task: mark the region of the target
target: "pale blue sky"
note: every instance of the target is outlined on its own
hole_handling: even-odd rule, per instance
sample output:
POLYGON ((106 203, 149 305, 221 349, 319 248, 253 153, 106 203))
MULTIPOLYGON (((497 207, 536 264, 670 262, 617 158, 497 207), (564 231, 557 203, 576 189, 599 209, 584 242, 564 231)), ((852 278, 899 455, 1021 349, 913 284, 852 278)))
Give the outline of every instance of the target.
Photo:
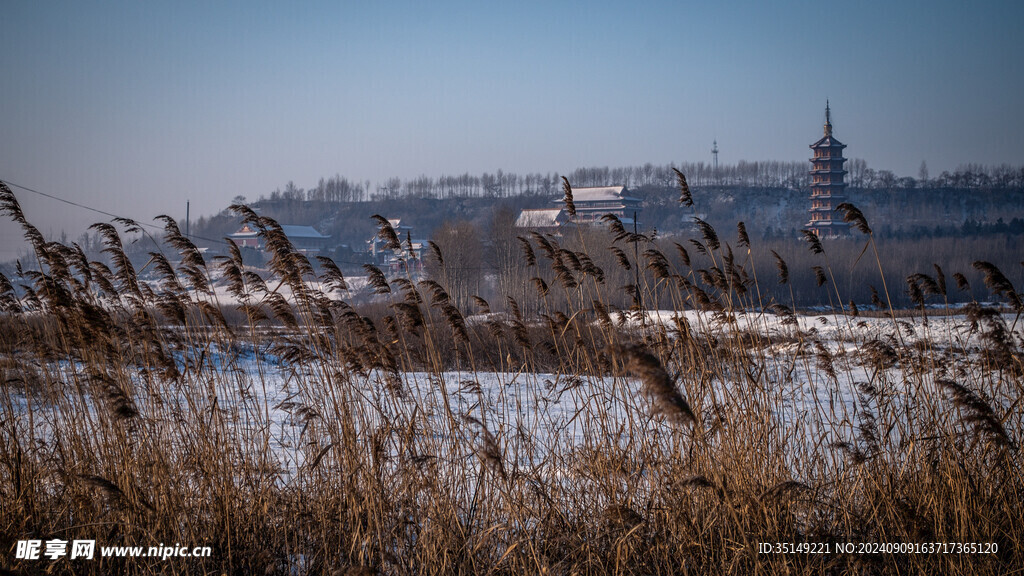
MULTIPOLYGON (((578 167, 710 160, 711 141, 718 138, 721 160, 803 160, 820 132, 825 98, 831 99, 836 136, 848 144, 847 155, 902 175, 914 175, 924 159, 934 175, 966 162, 1024 164, 1024 124, 1019 105, 1024 89, 1024 9, 1019 2, 961 1, 765 2, 391 2, 27 2, 8 0, 0 14, 0 177, 112 212, 143 219, 165 212, 183 217, 186 198, 192 200, 193 216, 217 212, 239 193, 253 199, 291 181, 305 188, 336 172, 357 181, 485 171, 568 172, 578 167)), ((72 239, 100 216, 21 193, 28 217, 49 235, 67 226, 72 239)), ((0 223, 1 253, 17 238, 7 222, 0 223)))

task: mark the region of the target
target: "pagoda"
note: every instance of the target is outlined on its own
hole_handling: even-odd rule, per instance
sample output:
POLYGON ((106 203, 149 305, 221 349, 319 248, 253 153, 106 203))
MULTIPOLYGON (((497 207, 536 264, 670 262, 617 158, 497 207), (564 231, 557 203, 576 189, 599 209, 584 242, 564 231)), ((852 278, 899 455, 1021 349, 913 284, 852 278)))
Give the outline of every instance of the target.
POLYGON ((846 160, 843 156, 843 150, 846 146, 833 137, 829 106, 827 102, 823 137, 809 147, 813 150, 812 167, 809 173, 811 177, 811 196, 810 219, 804 228, 812 231, 820 237, 831 237, 849 234, 849 224, 839 219, 835 219, 833 209, 845 200, 845 186, 844 177, 847 173, 843 165, 846 160))

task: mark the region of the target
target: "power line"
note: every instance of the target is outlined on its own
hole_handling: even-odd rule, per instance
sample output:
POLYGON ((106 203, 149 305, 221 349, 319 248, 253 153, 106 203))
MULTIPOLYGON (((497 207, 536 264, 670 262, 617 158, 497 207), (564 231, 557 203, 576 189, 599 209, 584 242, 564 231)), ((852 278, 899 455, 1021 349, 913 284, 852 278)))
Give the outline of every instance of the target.
MULTIPOLYGON (((140 226, 143 226, 164 232, 165 230, 163 227, 141 221, 137 219, 117 215, 106 211, 69 200, 22 185, 18 184, 6 179, 0 179, 4 184, 57 201, 103 215, 114 219, 129 220, 140 226)), ((224 240, 218 240, 199 236, 193 235, 188 238, 194 238, 226 246, 230 244, 224 240)), ((452 267, 458 270, 487 270, 492 269, 489 267, 452 267)), ((358 262, 343 260, 335 260, 336 263, 355 265, 365 265, 365 262, 358 262)))
MULTIPOLYGON (((157 225, 144 222, 138 219, 121 216, 96 208, 66 199, 22 185, 18 184, 6 179, 0 179, 1 181, 10 186, 32 193, 73 206, 103 215, 114 219, 129 220, 139 225, 163 232, 164 228, 157 225)), ((218 240, 197 236, 190 236, 190 238, 195 238, 206 241, 226 245, 227 243, 223 240, 218 240)))

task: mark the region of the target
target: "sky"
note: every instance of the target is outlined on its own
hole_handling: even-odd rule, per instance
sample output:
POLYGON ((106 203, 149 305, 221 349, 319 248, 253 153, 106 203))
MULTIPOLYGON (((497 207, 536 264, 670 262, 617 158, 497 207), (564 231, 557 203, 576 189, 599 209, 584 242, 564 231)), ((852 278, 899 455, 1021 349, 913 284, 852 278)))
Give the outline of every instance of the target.
MULTIPOLYGON (((183 218, 189 201, 193 219, 221 211, 238 194, 253 200, 291 182, 306 189, 337 173, 357 182, 494 171, 567 173, 578 167, 711 161, 711 143, 717 139, 721 164, 745 160, 807 160, 809 144, 821 136, 825 100, 830 100, 835 136, 848 145, 846 157, 865 159, 871 167, 915 177, 923 160, 933 176, 966 163, 1024 165, 1024 120, 1019 103, 1024 90, 1024 3, 1005 1, 904 1, 540 2, 345 2, 105 2, 5 0, 0 23, 0 179, 107 212, 146 221, 161 213, 183 218)), ((15 188, 27 216, 47 237, 76 239, 90 223, 110 218, 15 188)), ((6 219, 0 222, 0 258, 11 258, 20 246, 20 232, 6 219)))

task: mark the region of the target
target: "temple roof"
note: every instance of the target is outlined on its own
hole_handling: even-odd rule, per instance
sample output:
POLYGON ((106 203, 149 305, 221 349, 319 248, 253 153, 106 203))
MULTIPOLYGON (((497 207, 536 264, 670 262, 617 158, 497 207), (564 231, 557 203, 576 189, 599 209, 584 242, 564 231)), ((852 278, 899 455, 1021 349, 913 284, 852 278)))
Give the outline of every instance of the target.
POLYGON ((331 237, 323 235, 311 226, 291 225, 281 225, 282 230, 288 238, 303 238, 326 239, 331 237))
MULTIPOLYGON (((639 199, 624 195, 627 189, 623 186, 607 186, 603 187, 589 187, 573 188, 573 197, 574 203, 585 202, 632 201, 640 202, 639 199)), ((563 202, 560 199, 555 202, 563 202)))
POLYGON ((837 139, 830 135, 827 135, 822 138, 809 147, 813 149, 820 148, 845 148, 847 145, 840 143, 837 139))
POLYGON ((562 223, 559 217, 563 211, 560 207, 553 209, 526 209, 522 210, 515 223, 515 227, 528 228, 557 227, 562 223))
POLYGON ((829 227, 850 228, 853 224, 838 220, 831 219, 827 220, 813 220, 808 222, 805 226, 814 228, 817 227, 829 227))
POLYGON ((248 226, 248 224, 244 224, 242 228, 232 234, 228 235, 229 238, 234 239, 241 239, 256 238, 258 235, 257 231, 248 226))
MULTIPOLYGON (((330 236, 323 235, 314 228, 310 226, 294 225, 281 225, 281 229, 289 239, 329 239, 330 236)), ((245 223, 242 228, 227 237, 235 240, 243 240, 257 238, 260 234, 245 223)))

